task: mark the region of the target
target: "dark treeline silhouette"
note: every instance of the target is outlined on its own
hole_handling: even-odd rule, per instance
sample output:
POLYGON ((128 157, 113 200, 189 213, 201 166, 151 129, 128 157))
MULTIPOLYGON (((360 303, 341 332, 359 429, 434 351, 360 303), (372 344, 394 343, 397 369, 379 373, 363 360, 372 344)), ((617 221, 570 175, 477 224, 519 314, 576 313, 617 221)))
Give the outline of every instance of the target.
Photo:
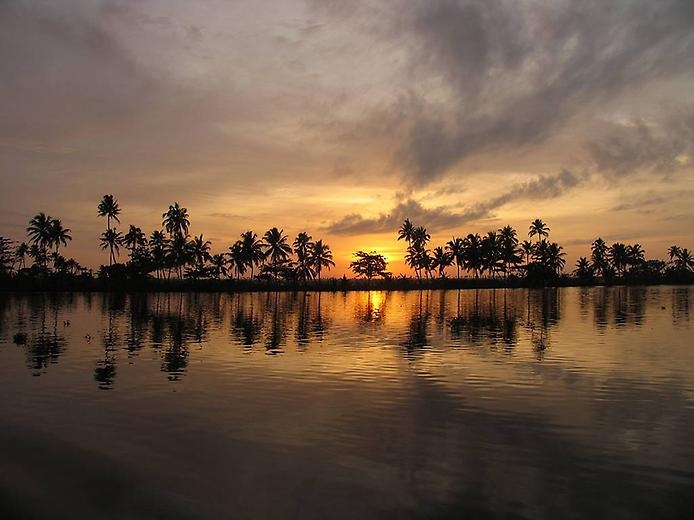
POLYGON ((282 229, 273 226, 260 237, 251 229, 241 233, 240 238, 221 252, 212 253, 212 243, 201 235, 190 236, 190 217, 186 208, 175 202, 162 215, 161 227, 148 235, 132 223, 125 234, 117 229, 123 211, 114 195, 105 195, 97 206, 97 215, 106 219, 106 228, 99 238, 100 248, 108 253, 108 263, 94 273, 60 252, 72 239, 71 230, 63 226, 61 219, 39 213, 28 222, 26 242, 18 243, 0 236, 0 280, 2 287, 12 289, 79 289, 92 290, 120 288, 155 290, 295 290, 310 287, 317 290, 371 289, 380 287, 393 289, 620 284, 693 283, 694 279, 694 256, 688 249, 674 245, 669 248, 667 260, 647 259, 640 244, 606 243, 601 237, 593 241, 589 255, 580 257, 571 273, 567 273, 563 246, 550 240, 550 227, 539 218, 530 223, 526 240, 521 241, 517 231, 508 225, 481 235, 454 236, 446 243, 430 248, 431 237, 426 228, 405 219, 397 234, 406 244, 404 260, 415 276, 391 276, 385 257, 377 252, 357 251, 349 267, 356 276, 365 280, 322 278, 322 273, 335 266, 331 249, 323 240, 315 240, 306 232, 300 232, 292 243, 282 229), (447 269, 455 268, 455 279, 448 279, 447 269), (127 259, 120 263, 121 248, 127 250, 127 259))

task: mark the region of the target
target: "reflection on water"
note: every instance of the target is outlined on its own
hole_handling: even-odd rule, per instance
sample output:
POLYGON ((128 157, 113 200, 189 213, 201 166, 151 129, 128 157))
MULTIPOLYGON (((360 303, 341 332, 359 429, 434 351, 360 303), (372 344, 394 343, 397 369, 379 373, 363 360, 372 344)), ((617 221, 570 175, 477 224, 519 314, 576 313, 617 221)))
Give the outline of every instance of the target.
POLYGON ((338 517, 514 515, 518 517, 683 516, 693 507, 689 492, 694 484, 693 414, 694 354, 690 345, 690 287, 601 287, 568 289, 327 293, 183 294, 37 294, 0 297, 0 437, 12 454, 3 464, 4 474, 25 474, 26 479, 0 479, 0 516, 45 516, 57 506, 60 516, 103 516, 104 508, 96 499, 105 487, 122 489, 120 517, 338 517), (114 467, 111 484, 98 484, 102 463, 114 467), (51 474, 66 473, 66 485, 53 491, 51 474))

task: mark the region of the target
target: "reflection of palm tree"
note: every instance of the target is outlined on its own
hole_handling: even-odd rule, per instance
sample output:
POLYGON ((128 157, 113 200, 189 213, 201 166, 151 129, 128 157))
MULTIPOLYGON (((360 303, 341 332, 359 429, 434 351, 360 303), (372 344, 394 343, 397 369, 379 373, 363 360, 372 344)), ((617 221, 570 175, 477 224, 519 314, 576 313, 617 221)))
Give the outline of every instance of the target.
POLYGON ((310 254, 310 265, 317 275, 320 282, 322 268, 326 267, 329 271, 332 266, 335 266, 332 253, 328 245, 324 244, 322 240, 318 240, 311 249, 310 254))
POLYGON ((535 219, 529 227, 528 236, 531 238, 536 235, 538 243, 542 238, 548 238, 550 229, 541 219, 535 219))

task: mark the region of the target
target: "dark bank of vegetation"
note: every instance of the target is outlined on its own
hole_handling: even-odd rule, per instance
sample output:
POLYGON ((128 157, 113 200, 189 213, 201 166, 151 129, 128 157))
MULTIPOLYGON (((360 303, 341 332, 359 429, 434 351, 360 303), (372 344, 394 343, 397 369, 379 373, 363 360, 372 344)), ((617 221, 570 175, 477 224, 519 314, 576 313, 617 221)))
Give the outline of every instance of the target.
POLYGON ((299 233, 291 244, 284 231, 273 226, 261 238, 251 230, 246 231, 224 252, 212 254, 210 242, 201 235, 190 237, 188 210, 174 202, 162 216, 162 227, 147 236, 138 226, 130 225, 124 235, 114 224, 120 224, 121 207, 112 195, 105 195, 97 207, 97 215, 105 219, 107 227, 100 237, 100 246, 108 255, 108 265, 102 265, 96 273, 60 253, 72 239, 71 231, 59 219, 40 213, 31 219, 27 228, 27 241, 19 243, 0 236, 0 281, 4 290, 95 290, 200 291, 327 290, 516 287, 609 284, 694 284, 694 257, 688 249, 673 245, 668 250, 668 260, 647 259, 640 244, 607 243, 599 237, 592 244, 589 256, 579 258, 572 272, 566 273, 563 246, 549 240, 550 228, 538 218, 529 225, 527 240, 520 241, 517 231, 509 225, 483 235, 475 234, 453 238, 445 244, 430 248, 430 234, 406 218, 398 232, 398 240, 405 240, 405 262, 412 270, 415 277, 394 276, 388 271, 385 257, 377 252, 357 251, 349 267, 358 278, 323 278, 321 274, 335 266, 330 247, 321 240, 315 240, 306 232, 299 233), (122 248, 127 251, 127 261, 119 262, 122 248), (455 277, 449 277, 447 269, 455 268, 455 277))

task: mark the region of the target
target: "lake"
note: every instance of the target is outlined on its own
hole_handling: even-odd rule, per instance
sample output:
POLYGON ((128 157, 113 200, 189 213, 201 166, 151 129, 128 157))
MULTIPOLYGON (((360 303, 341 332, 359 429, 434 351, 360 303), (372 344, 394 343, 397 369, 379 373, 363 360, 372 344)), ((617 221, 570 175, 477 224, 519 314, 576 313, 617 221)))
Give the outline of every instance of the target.
POLYGON ((687 286, 388 292, 204 294, 34 294, 0 295, 0 518, 694 518, 694 328, 691 321, 693 289, 687 286))

